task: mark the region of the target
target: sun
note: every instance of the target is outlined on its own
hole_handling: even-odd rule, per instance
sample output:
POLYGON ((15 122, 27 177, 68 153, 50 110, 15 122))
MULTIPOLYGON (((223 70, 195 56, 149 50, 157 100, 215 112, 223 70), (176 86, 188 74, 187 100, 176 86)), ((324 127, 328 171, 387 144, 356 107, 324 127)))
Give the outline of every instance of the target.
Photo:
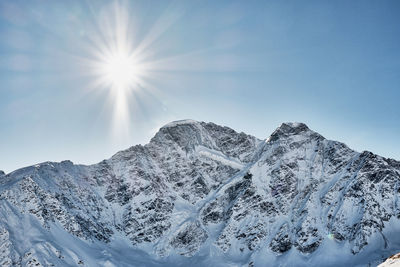
MULTIPOLYGON (((81 62, 82 74, 90 77, 88 84, 88 90, 104 97, 106 114, 110 117, 110 127, 113 139, 120 143, 125 143, 129 142, 133 130, 132 126, 137 116, 143 113, 141 109, 151 97, 157 97, 158 92, 152 83, 157 79, 159 70, 158 65, 160 60, 155 57, 156 53, 153 49, 153 45, 166 28, 159 26, 152 27, 149 32, 142 34, 137 28, 128 2, 112 1, 100 10, 94 17, 93 24, 88 26, 82 39, 85 43, 83 56, 76 58, 81 62)), ((171 25, 171 21, 166 20, 162 25, 171 25)))
MULTIPOLYGON (((108 89, 112 95, 116 93, 124 91, 126 93, 125 98, 127 98, 127 94, 133 91, 143 85, 143 79, 146 73, 143 64, 143 54, 137 51, 138 42, 134 37, 135 30, 130 23, 130 14, 127 7, 118 2, 114 2, 109 5, 105 6, 104 12, 100 12, 97 24, 96 34, 91 35, 90 44, 90 73, 95 76, 98 87, 108 89)), ((118 101, 113 104, 117 105, 118 101)))
POLYGON ((137 80, 139 74, 137 62, 136 63, 133 55, 123 51, 115 51, 106 56, 102 62, 100 63, 101 67, 101 74, 106 82, 114 89, 121 90, 125 90, 134 87, 137 80))

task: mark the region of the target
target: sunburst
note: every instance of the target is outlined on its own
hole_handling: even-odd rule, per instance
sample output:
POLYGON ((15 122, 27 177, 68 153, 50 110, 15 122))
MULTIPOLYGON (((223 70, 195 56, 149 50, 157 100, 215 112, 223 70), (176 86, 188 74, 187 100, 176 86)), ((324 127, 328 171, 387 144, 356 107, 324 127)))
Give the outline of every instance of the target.
POLYGON ((134 41, 132 38, 134 30, 130 25, 130 19, 127 6, 123 6, 118 2, 114 2, 111 6, 107 6, 97 17, 96 30, 89 36, 90 40, 90 58, 85 60, 85 65, 90 75, 94 77, 93 88, 102 88, 108 90, 113 108, 113 136, 117 139, 129 139, 131 119, 130 116, 130 98, 136 92, 143 89, 144 78, 147 74, 145 69, 149 67, 149 63, 143 60, 145 56, 144 52, 139 53, 134 41))

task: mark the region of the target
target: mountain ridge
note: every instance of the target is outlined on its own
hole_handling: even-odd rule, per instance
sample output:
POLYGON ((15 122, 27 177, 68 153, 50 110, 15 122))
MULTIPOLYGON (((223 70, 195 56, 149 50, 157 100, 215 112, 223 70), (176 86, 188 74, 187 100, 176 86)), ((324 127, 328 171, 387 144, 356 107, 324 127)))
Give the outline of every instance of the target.
MULTIPOLYGON (((208 124, 206 122, 193 120, 194 119, 181 119, 167 123, 159 128, 159 131, 155 135, 163 128, 173 127, 178 125, 191 124, 189 123, 198 124, 203 123, 208 124)), ((0 170, 0 177, 8 175, 13 172, 18 171, 22 169, 29 168, 38 165, 48 163, 53 163, 70 162, 74 164, 71 160, 66 159, 59 162, 51 161, 50 160, 33 164, 28 166, 19 168, 8 173, 6 173, 2 170, 0 170)), ((260 139, 257 137, 249 135, 259 140, 263 140, 268 141, 275 132, 279 130, 283 126, 292 125, 303 125, 309 130, 319 135, 320 134, 311 130, 305 123, 301 122, 283 122, 280 126, 273 131, 272 134, 264 139, 260 139)), ((136 146, 144 146, 145 145, 137 144, 139 145, 134 145, 126 149, 121 150, 112 155, 110 158, 121 152, 128 150, 136 146)), ((400 162, 400 160, 395 159, 390 157, 385 157, 380 155, 380 157, 397 162, 400 162)), ((78 165, 89 166, 101 163, 99 161, 98 163, 88 164, 83 164, 77 163, 78 165)), ((371 151, 367 150, 364 150, 360 153, 367 152, 374 154, 376 154, 371 151)), ((223 126, 217 125, 218 126, 234 130, 228 126, 223 126)), ((207 122, 210 124, 218 125, 213 122, 207 122)), ((150 143, 155 136, 154 136, 149 140, 149 144, 150 143)), ((326 138, 321 135, 325 140, 326 138)), ((244 133, 243 131, 239 133, 244 133)))
POLYGON ((305 266, 323 261, 327 266, 340 264, 364 264, 381 261, 381 255, 390 255, 400 248, 400 242, 389 233, 397 231, 400 209, 397 201, 399 192, 400 162, 378 156, 370 152, 356 152, 339 142, 328 140, 301 123, 283 123, 265 140, 212 123, 185 120, 170 123, 162 127, 147 145, 137 145, 116 153, 111 158, 92 165, 75 165, 69 161, 43 163, 17 170, 6 175, 0 181, 0 211, 4 216, 0 221, 0 237, 9 251, 0 254, 0 263, 11 266, 31 263, 65 265, 87 265, 106 264, 118 266, 139 266, 184 265, 191 261, 197 262, 197 266, 208 264, 219 266, 264 266, 265 261, 275 264, 305 266), (67 247, 52 231, 73 241, 67 247), (116 247, 132 256, 119 257, 116 247), (40 233, 43 238, 30 234, 28 228, 40 233), (20 243, 25 239, 36 245, 25 246, 20 243), (93 245, 106 252, 93 251, 93 245), (25 222, 23 228, 17 225, 19 220, 25 222), (371 253, 372 247, 381 254, 371 253))

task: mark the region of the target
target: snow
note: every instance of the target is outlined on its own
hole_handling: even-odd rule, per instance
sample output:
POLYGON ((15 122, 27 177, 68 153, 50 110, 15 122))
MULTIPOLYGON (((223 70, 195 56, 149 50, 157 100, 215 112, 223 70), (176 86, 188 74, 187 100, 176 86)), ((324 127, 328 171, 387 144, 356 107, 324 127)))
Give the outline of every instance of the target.
POLYGON ((380 267, 399 267, 400 265, 400 254, 395 254, 397 255, 393 255, 388 258, 385 262, 377 266, 380 267))
POLYGON ((198 147, 197 145, 195 151, 201 155, 217 161, 222 163, 225 165, 231 166, 232 168, 241 169, 244 167, 244 164, 240 162, 240 160, 233 158, 231 158, 223 154, 222 152, 210 149, 206 147, 199 145, 198 147))

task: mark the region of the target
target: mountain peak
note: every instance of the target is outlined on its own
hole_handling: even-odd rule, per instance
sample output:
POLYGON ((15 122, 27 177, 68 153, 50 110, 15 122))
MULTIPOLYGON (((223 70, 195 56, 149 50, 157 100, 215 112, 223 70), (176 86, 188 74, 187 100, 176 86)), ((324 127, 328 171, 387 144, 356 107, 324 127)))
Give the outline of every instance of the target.
POLYGON ((286 137, 290 136, 303 134, 311 131, 306 124, 298 122, 285 122, 280 125, 271 135, 268 140, 269 141, 275 141, 282 138, 282 137, 286 137))
POLYGON ((310 130, 306 124, 305 123, 297 122, 283 122, 278 128, 282 130, 283 131, 291 133, 298 133, 303 132, 309 130, 310 130))
POLYGON ((166 141, 168 140, 177 143, 182 147, 186 147, 187 148, 192 147, 192 149, 195 144, 203 142, 202 141, 205 137, 203 132, 203 128, 200 122, 193 120, 186 119, 188 120, 180 120, 171 122, 161 127, 154 137, 152 138, 151 143, 157 142, 160 144, 167 144, 166 141))
POLYGON ((169 128, 178 126, 183 125, 196 125, 200 123, 200 122, 193 120, 189 119, 185 119, 183 120, 179 120, 170 122, 160 128, 169 128))

